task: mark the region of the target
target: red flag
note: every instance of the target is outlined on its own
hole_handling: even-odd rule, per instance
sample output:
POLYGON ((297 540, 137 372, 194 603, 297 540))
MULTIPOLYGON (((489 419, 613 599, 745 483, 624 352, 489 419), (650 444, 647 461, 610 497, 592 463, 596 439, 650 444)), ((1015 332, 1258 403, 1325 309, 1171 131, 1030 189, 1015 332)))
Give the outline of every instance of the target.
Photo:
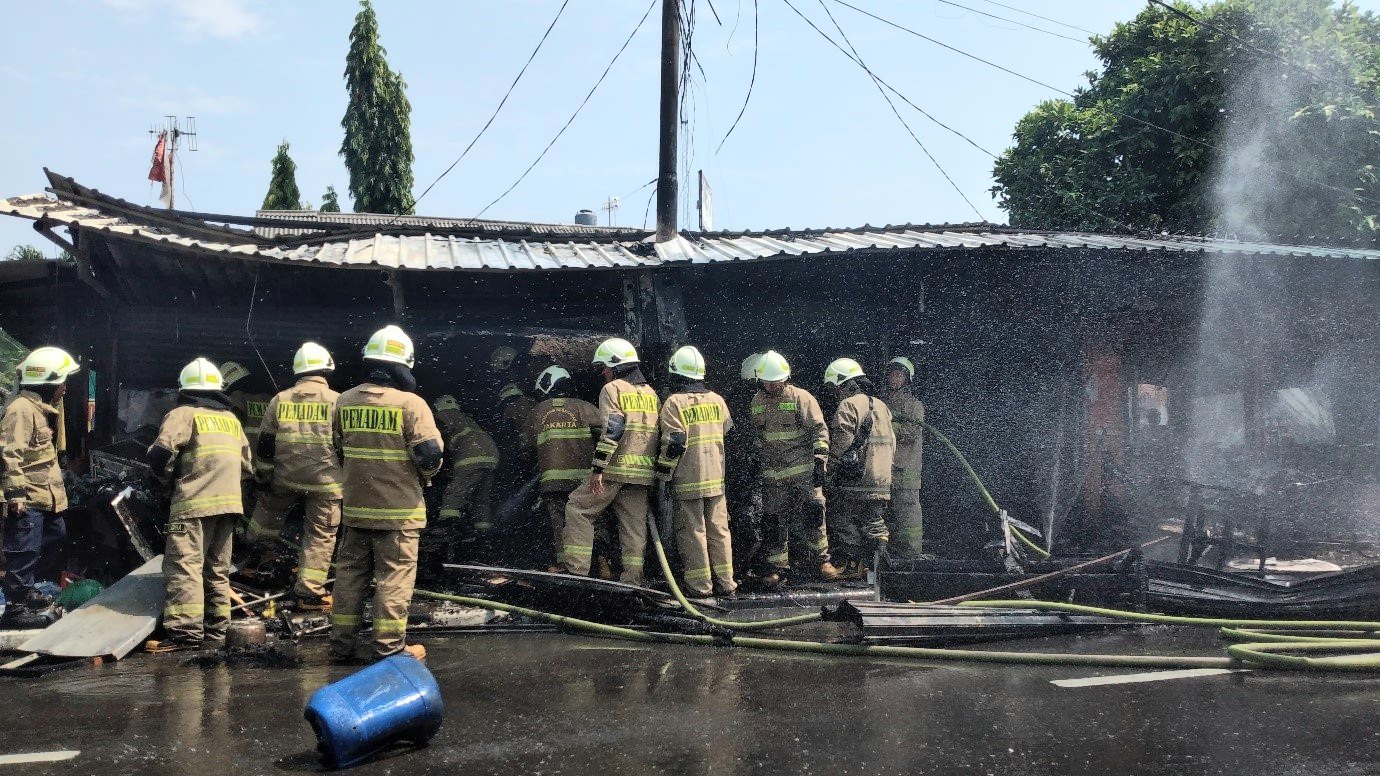
POLYGON ((152 156, 152 165, 148 176, 148 180, 158 182, 166 182, 167 177, 165 169, 166 161, 167 132, 165 131, 160 134, 152 156))

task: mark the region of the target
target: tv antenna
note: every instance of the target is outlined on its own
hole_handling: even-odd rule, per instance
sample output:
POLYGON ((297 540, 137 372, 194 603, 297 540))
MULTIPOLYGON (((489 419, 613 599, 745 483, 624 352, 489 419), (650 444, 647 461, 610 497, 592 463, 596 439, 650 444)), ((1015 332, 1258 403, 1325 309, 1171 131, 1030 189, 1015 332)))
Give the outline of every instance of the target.
POLYGON ((160 199, 165 199, 168 209, 174 209, 174 171, 177 151, 185 143, 187 151, 198 151, 196 120, 196 116, 187 116, 180 119, 174 115, 166 115, 162 126, 152 125, 148 133, 161 144, 165 142, 162 159, 158 158, 157 145, 155 151, 154 166, 150 173, 150 180, 162 182, 164 194, 160 199))

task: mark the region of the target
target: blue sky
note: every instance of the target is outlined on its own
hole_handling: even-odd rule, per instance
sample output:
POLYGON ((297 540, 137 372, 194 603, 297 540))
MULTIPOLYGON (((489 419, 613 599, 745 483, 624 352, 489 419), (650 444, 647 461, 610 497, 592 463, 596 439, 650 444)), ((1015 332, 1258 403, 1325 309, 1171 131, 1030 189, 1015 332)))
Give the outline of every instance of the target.
MULTIPOLYGON (((290 140, 303 196, 317 205, 327 185, 334 184, 348 210, 347 175, 338 155, 345 95, 341 71, 357 4, 343 0, 48 0, 40 3, 4 0, 0 44, 0 87, 7 115, 0 125, 0 197, 40 191, 44 165, 134 203, 156 204, 157 190, 145 180, 153 144, 146 130, 166 114, 197 116, 200 150, 180 156, 179 208, 248 215, 262 203, 276 144, 290 140)), ((753 56, 753 0, 712 0, 723 24, 715 23, 706 0, 699 0, 696 48, 706 75, 693 90, 691 170, 704 168, 714 189, 716 228, 808 227, 974 220, 976 216, 901 127, 867 76, 809 28, 780 0, 759 0, 760 44, 756 85, 744 118, 720 153, 714 151, 744 99, 753 56)), ((487 118, 560 5, 560 0, 376 0, 382 42, 409 85, 418 192, 452 162, 487 118)), ((651 15, 579 117, 533 173, 486 217, 569 222, 578 208, 598 208, 608 196, 624 196, 616 223, 641 225, 656 169, 659 9, 651 15)), ((472 217, 515 180, 563 125, 652 0, 570 0, 568 8, 497 121, 468 157, 419 204, 422 214, 472 217)), ((900 32, 827 0, 836 18, 872 69, 941 120, 995 153, 1007 147, 1014 124, 1033 104, 1058 95, 900 32)), ((1095 63, 1088 45, 1017 27, 937 0, 854 0, 854 4, 1048 83, 1071 89, 1095 63)), ((1005 220, 989 194, 991 158, 902 105, 902 114, 985 219, 1005 220)), ((1145 3, 1132 0, 1000 0, 1096 32, 1135 15, 1145 3)), ((54 249, 18 220, 0 219, 0 251, 21 242, 54 249)), ((1084 34, 977 0, 955 2, 1076 38, 1084 34)), ((834 32, 818 0, 791 0, 825 30, 834 32)))

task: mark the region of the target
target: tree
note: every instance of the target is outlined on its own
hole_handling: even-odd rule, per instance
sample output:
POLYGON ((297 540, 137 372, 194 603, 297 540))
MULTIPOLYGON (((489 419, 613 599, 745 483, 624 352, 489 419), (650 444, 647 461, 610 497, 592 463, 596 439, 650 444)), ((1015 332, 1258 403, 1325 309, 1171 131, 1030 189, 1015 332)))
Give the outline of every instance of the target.
POLYGON ((385 59, 386 51, 379 45, 377 19, 369 0, 361 0, 361 8, 350 35, 350 45, 344 73, 348 95, 348 104, 342 123, 344 138, 340 153, 350 174, 349 190, 357 212, 408 214, 412 212, 413 152, 410 134, 410 103, 405 95, 406 85, 401 76, 390 69, 385 59))
POLYGON ((18 261, 25 261, 44 260, 46 257, 39 248, 31 245, 20 245, 13 247, 5 257, 5 260, 18 261))
POLYGON ((271 163, 271 179, 261 210, 302 210, 300 191, 295 178, 296 165, 289 155, 289 143, 285 140, 277 147, 277 152, 271 163))
POLYGON ((1380 196, 1374 164, 1380 153, 1377 88, 1380 83, 1380 20, 1347 4, 1335 5, 1329 0, 1220 0, 1199 8, 1180 1, 1178 8, 1206 22, 1201 24, 1153 5, 1092 43, 1102 66, 1070 100, 1044 101, 1017 123, 1013 146, 995 162, 993 191, 1014 226, 1112 231, 1120 227, 1193 233, 1224 232, 1246 237, 1336 240, 1376 239, 1380 196))
POLYGON ((322 197, 322 204, 319 211, 323 213, 330 212, 341 212, 337 193, 333 185, 328 185, 326 192, 322 197))

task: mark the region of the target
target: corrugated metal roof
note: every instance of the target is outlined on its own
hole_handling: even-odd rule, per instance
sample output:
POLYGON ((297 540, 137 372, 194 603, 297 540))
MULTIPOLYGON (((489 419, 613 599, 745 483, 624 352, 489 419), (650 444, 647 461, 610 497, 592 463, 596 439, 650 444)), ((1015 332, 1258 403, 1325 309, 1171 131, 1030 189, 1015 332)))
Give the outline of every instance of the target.
POLYGON ((571 235, 622 236, 628 239, 639 239, 649 234, 646 230, 628 227, 592 226, 569 223, 519 222, 489 219, 470 219, 407 215, 403 216, 369 213, 324 213, 313 210, 259 210, 254 214, 257 219, 275 221, 291 221, 301 223, 289 227, 255 226, 254 233, 263 238, 293 237, 321 232, 309 228, 305 223, 319 223, 324 228, 350 228, 354 231, 370 227, 407 227, 449 231, 462 230, 499 234, 520 229, 528 229, 548 234, 571 235))
POLYGON ((1144 252, 1195 252, 1379 260, 1380 251, 1357 249, 1258 243, 1211 238, 1143 237, 1067 232, 1025 232, 988 224, 929 226, 912 225, 795 231, 684 233, 674 240, 658 244, 648 240, 572 239, 568 240, 483 238, 428 234, 376 235, 371 237, 288 246, 216 241, 208 231, 194 237, 179 232, 178 224, 161 225, 137 222, 84 203, 38 194, 0 200, 0 213, 145 242, 167 244, 195 252, 252 260, 362 268, 481 271, 541 271, 575 269, 643 268, 679 264, 706 264, 867 252, 906 251, 940 252, 979 249, 1027 250, 1060 249, 1144 252))

